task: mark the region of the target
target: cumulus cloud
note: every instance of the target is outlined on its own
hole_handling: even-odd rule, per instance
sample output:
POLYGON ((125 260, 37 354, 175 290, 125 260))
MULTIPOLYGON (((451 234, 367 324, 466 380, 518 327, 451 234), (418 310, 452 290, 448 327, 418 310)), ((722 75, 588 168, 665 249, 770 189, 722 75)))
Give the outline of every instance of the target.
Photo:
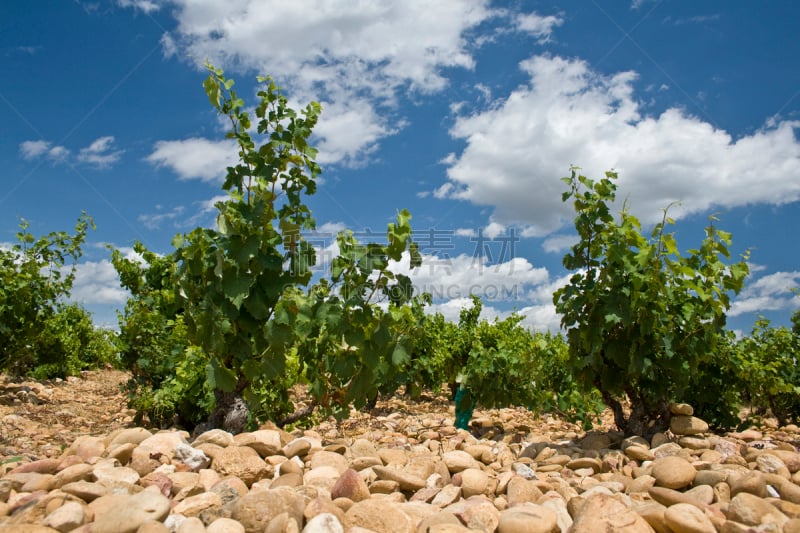
POLYGON ((337 222, 329 221, 322 224, 317 227, 316 232, 325 235, 329 235, 334 237, 341 231, 346 230, 346 225, 342 222, 337 222))
POLYGON ((732 304, 728 316, 738 316, 743 314, 770 311, 795 309, 800 308, 800 298, 791 290, 800 288, 800 271, 793 271, 789 272, 777 272, 763 276, 754 281, 748 283, 732 304))
POLYGON ((153 151, 145 160, 157 166, 166 166, 176 173, 181 180, 198 179, 208 182, 217 182, 222 183, 226 175, 226 167, 236 165, 238 161, 238 146, 234 140, 213 141, 202 138, 189 138, 184 140, 160 141, 155 144, 153 151))
POLYGON ((184 206, 177 206, 169 210, 165 211, 159 206, 157 206, 157 211, 153 213, 142 214, 138 216, 137 220, 148 229, 154 230, 160 228, 162 223, 168 221, 172 221, 174 226, 185 210, 184 206))
POLYGON ((21 157, 26 160, 45 158, 52 163, 69 162, 74 162, 88 164, 100 168, 108 168, 119 160, 124 151, 115 149, 113 145, 115 140, 114 136, 104 136, 98 138, 87 146, 80 149, 77 155, 71 161, 71 151, 66 146, 51 143, 45 140, 27 141, 21 142, 19 148, 21 157))
POLYGON ((130 7, 148 14, 159 10, 161 6, 157 2, 150 0, 117 0, 117 4, 122 8, 126 8, 130 7))
POLYGON ((86 261, 79 263, 76 267, 76 274, 70 299, 87 305, 100 304, 112 304, 121 305, 125 303, 130 295, 127 291, 120 286, 119 278, 113 266, 109 260, 100 261, 86 261))
POLYGON ((495 221, 490 221, 488 225, 483 229, 483 233, 487 238, 491 239, 495 239, 508 231, 506 226, 495 221))
POLYGON ((528 33, 537 38, 541 44, 550 40, 554 28, 562 25, 564 21, 562 17, 552 15, 546 16, 542 16, 535 13, 519 14, 515 17, 514 22, 516 28, 520 31, 528 33))
POLYGON ((571 235, 555 234, 557 235, 552 235, 543 241, 542 246, 545 251, 549 253, 555 253, 562 254, 568 250, 579 241, 578 235, 571 235))
POLYGON ((674 107, 657 116, 644 115, 634 93, 635 72, 623 72, 609 76, 592 71, 586 62, 576 59, 536 56, 522 62, 519 67, 529 76, 529 82, 483 111, 457 117, 450 135, 467 143, 460 155, 446 159, 448 181, 433 194, 494 207, 492 218, 496 223, 524 225, 528 235, 547 236, 570 220, 570 206, 559 201, 565 186, 560 180, 574 163, 581 166, 586 175, 597 178, 610 168, 620 172, 619 189, 621 199, 627 198, 632 211, 647 224, 660 220, 662 208, 675 201, 681 201, 681 208, 670 212, 674 218, 702 212, 714 206, 731 207, 757 202, 779 204, 800 200, 800 145, 794 133, 800 122, 771 120, 760 131, 738 138, 674 107))
MULTIPOLYGON (((257 0, 239 0, 222 4, 215 0, 172 0, 177 26, 162 38, 165 53, 210 60, 219 66, 274 75, 298 101, 320 99, 325 109, 315 133, 319 140, 320 162, 358 164, 374 150, 378 142, 403 127, 404 118, 391 116, 399 98, 415 93, 423 94, 442 90, 449 83, 442 70, 448 68, 472 69, 474 65, 469 31, 486 20, 503 14, 489 7, 489 0, 452 0, 361 3, 348 8, 329 0, 303 0, 265 3, 257 0)), ((558 21, 538 20, 534 14, 516 20, 518 29, 544 36, 558 21)))
POLYGON ((80 150, 77 156, 78 161, 92 165, 99 168, 108 168, 119 160, 123 152, 122 150, 115 150, 113 146, 115 139, 113 136, 105 136, 97 139, 88 146, 80 150))
POLYGON ((23 159, 28 160, 32 160, 44 157, 55 163, 63 161, 69 156, 69 150, 63 146, 57 145, 53 146, 50 142, 42 140, 36 141, 25 141, 19 144, 20 153, 23 159))
POLYGON ((396 132, 402 123, 395 128, 390 127, 385 119, 378 116, 372 104, 363 98, 349 102, 323 102, 323 117, 313 131, 320 141, 316 146, 319 151, 318 162, 322 164, 340 163, 350 166, 357 166, 365 161, 368 156, 376 150, 380 139, 396 132))
POLYGON ((471 295, 480 296, 484 304, 482 317, 492 319, 496 317, 503 318, 509 315, 513 307, 526 316, 525 324, 533 329, 558 331, 559 322, 552 304, 552 291, 567 279, 551 279, 547 268, 534 266, 525 258, 515 257, 493 262, 485 256, 462 254, 452 257, 423 254, 423 265, 412 270, 407 252, 401 261, 390 266, 392 272, 406 274, 411 278, 416 291, 430 293, 434 300, 431 312, 441 311, 448 320, 457 320, 460 309, 471 304, 471 295))

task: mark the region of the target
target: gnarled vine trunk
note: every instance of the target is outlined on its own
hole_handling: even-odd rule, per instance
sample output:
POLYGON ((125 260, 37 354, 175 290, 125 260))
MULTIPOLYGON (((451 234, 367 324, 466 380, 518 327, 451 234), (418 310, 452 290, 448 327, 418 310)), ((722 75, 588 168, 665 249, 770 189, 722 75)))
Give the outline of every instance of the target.
POLYGON ((241 394, 248 383, 241 375, 233 391, 229 392, 225 392, 218 388, 214 390, 215 403, 215 407, 209 417, 208 424, 211 428, 219 428, 234 434, 242 433, 246 430, 249 416, 249 409, 241 394))
POLYGON ((628 390, 626 393, 631 403, 630 411, 627 417, 621 402, 607 391, 600 390, 604 402, 613 411, 616 427, 627 436, 642 436, 648 438, 658 432, 664 431, 669 428, 671 416, 667 401, 661 400, 655 405, 649 405, 642 396, 635 394, 633 390, 628 390))

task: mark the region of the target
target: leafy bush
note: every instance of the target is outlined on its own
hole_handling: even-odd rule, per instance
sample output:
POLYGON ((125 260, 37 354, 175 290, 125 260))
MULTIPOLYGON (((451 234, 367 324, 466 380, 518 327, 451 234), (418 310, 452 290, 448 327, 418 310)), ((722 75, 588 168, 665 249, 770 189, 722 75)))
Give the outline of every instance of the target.
POLYGON ((758 415, 768 411, 783 424, 791 420, 798 422, 800 414, 800 371, 797 366, 800 356, 800 335, 785 327, 770 327, 769 320, 762 318, 757 320, 750 335, 740 340, 734 353, 734 364, 738 372, 740 381, 745 386, 746 402, 758 415))
POLYGON ((561 334, 537 333, 533 335, 533 348, 535 362, 533 400, 529 408, 536 411, 552 412, 571 422, 579 422, 587 431, 596 422, 605 407, 600 394, 596 389, 583 387, 573 375, 568 345, 561 334))
POLYGON ((119 366, 115 333, 111 331, 95 328, 89 313, 77 304, 73 304, 58 304, 54 313, 46 319, 41 330, 34 343, 34 350, 36 354, 36 363, 29 373, 34 377, 40 379, 48 379, 56 377, 64 378, 70 375, 77 375, 81 370, 100 367, 106 365, 119 366))
POLYGON ((524 317, 514 314, 502 320, 481 320, 482 301, 473 295, 472 305, 461 310, 458 323, 447 322, 440 313, 417 317, 421 325, 415 332, 416 339, 409 364, 405 371, 409 381, 417 386, 437 390, 444 383, 449 384, 451 395, 461 388, 458 400, 466 413, 470 406, 481 405, 485 407, 522 406, 537 412, 554 412, 572 421, 580 421, 588 428, 604 408, 598 393, 585 391, 579 387, 569 371, 567 345, 561 335, 533 332, 521 325, 524 317))
POLYGON ((739 352, 742 347, 732 331, 726 331, 721 336, 708 359, 700 362, 690 377, 690 382, 679 399, 693 406, 695 415, 709 423, 711 427, 719 430, 732 429, 741 425, 740 410, 746 401, 744 396, 748 387, 742 380, 742 375, 738 366, 739 352))
MULTIPOLYGON (((685 395, 685 399, 694 406, 697 414, 719 429, 747 425, 749 419, 739 417, 745 408, 751 417, 773 415, 782 423, 800 420, 800 373, 796 367, 800 354, 800 333, 785 327, 772 327, 767 319, 760 318, 756 322, 750 334, 737 340, 732 331, 719 344, 709 360, 700 365, 692 378, 692 383, 685 395)), ((793 321, 800 317, 800 310, 793 315, 793 321)))
POLYGON ((120 278, 121 285, 131 293, 123 312, 118 314, 120 328, 119 341, 121 362, 132 374, 125 387, 129 406, 137 410, 137 423, 146 415, 154 424, 165 425, 176 423, 192 427, 208 416, 213 403, 210 392, 205 386, 207 357, 200 349, 190 344, 183 316, 183 308, 176 298, 175 276, 176 266, 174 255, 160 256, 146 249, 142 243, 136 242, 133 250, 141 257, 141 261, 126 258, 117 250, 112 250, 112 262, 120 278))
POLYGON ((669 419, 668 403, 684 394, 698 368, 710 359, 723 330, 731 292, 737 294, 749 269, 744 261, 726 265, 721 258, 728 258, 731 235, 710 224, 699 248, 681 256, 673 234, 664 231, 673 222, 665 212, 663 221, 655 226, 649 239, 642 234, 640 222, 624 208, 617 222, 609 209, 615 198, 617 174, 609 172, 598 183, 578 174, 573 167, 570 177, 563 179, 571 189, 563 195, 564 202, 572 198, 576 216, 574 225, 581 240, 564 257, 564 267, 575 271, 567 285, 555 291, 554 302, 566 329, 570 352, 570 366, 581 386, 598 388, 607 406, 613 409, 617 426, 626 433, 643 435, 666 427, 669 419), (626 416, 622 408, 622 399, 630 400, 631 412, 626 416))
POLYGON ((404 252, 410 252, 412 267, 420 263, 420 255, 411 240, 410 214, 402 210, 395 221, 387 226, 387 244, 357 242, 351 232, 341 232, 337 238, 340 254, 333 260, 330 279, 324 278, 307 291, 296 288, 287 290, 276 307, 274 316, 275 330, 294 339, 302 378, 307 383, 316 405, 336 414, 345 414, 350 403, 360 408, 373 404, 378 393, 395 392, 409 362, 415 328, 413 307, 422 305, 421 300, 415 300, 409 277, 388 271, 390 261, 401 261, 404 252))
POLYGON ((95 329, 92 325, 90 315, 78 305, 65 303, 74 282, 77 261, 82 255, 81 247, 85 241, 87 230, 95 227, 91 217, 83 213, 76 222, 74 236, 64 232, 52 232, 45 236, 37 237, 28 231, 29 225, 25 220, 21 221, 16 243, 9 249, 0 249, 0 336, 4 340, 0 345, 0 369, 16 375, 31 373, 39 378, 66 377, 83 369, 107 363, 116 363, 116 351, 113 333, 95 329))

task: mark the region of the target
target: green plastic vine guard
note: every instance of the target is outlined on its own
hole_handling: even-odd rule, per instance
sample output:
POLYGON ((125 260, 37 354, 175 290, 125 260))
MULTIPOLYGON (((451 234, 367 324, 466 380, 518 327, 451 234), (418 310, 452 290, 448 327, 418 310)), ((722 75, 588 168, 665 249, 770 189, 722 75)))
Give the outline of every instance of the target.
POLYGON ((475 407, 475 401, 470 391, 462 385, 456 390, 455 399, 455 427, 459 429, 469 430, 469 423, 475 407))

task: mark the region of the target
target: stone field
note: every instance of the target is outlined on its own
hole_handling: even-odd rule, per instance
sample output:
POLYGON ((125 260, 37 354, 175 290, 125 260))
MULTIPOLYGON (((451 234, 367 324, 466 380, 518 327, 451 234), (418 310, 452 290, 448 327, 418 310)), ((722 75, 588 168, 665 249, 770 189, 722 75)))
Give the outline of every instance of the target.
POLYGON ((549 415, 538 416, 521 409, 477 410, 470 432, 453 428, 453 406, 440 397, 416 403, 397 397, 380 403, 372 414, 353 411, 342 423, 326 419, 310 429, 287 432, 268 424, 253 432, 232 435, 217 429, 193 437, 183 430, 134 427, 119 387, 126 375, 108 370, 61 382, 3 382, 0 397, 0 532, 184 533, 295 532, 598 532, 800 532, 800 430, 795 426, 779 427, 767 418, 760 427, 723 435, 712 434, 688 405, 674 405, 671 431, 648 440, 638 437, 626 438, 603 425, 588 433, 549 415))

